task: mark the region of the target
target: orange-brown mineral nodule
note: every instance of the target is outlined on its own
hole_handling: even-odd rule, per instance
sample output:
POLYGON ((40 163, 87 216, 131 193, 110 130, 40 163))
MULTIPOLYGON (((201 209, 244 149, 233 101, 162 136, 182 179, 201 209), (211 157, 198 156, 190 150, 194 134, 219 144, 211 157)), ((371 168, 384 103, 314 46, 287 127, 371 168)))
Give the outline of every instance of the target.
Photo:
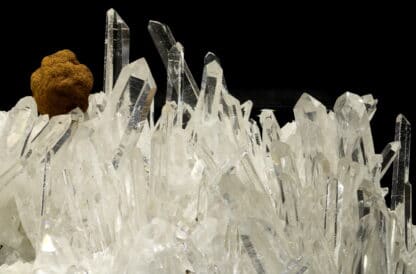
POLYGON ((48 56, 44 57, 41 63, 41 67, 31 74, 31 89, 34 97, 37 104, 39 113, 44 114, 48 114, 52 116, 66 113, 79 106, 85 112, 88 107, 88 97, 93 85, 93 75, 87 66, 79 63, 75 54, 67 48, 48 56))

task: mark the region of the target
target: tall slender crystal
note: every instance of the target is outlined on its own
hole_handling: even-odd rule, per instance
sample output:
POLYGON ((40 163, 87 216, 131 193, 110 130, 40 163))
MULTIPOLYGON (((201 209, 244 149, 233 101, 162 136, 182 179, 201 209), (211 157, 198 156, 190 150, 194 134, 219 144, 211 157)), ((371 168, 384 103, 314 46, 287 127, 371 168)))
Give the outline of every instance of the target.
POLYGON ((408 182, 409 175, 410 153, 410 142, 411 126, 409 122, 403 114, 399 114, 396 120, 395 137, 395 141, 400 141, 401 147, 398 153, 398 157, 396 159, 393 164, 393 175, 392 188, 391 199, 392 209, 396 208, 398 204, 404 202, 404 183, 408 182))
POLYGON ((123 67, 129 63, 130 37, 130 31, 128 26, 120 16, 114 9, 109 9, 107 12, 106 22, 105 41, 104 75, 104 93, 110 93, 123 67))
POLYGON ((410 153, 411 135, 411 124, 403 114, 399 114, 396 120, 395 137, 395 141, 399 141, 401 145, 398 155, 396 159, 393 164, 393 179, 392 183, 391 204, 392 209, 395 209, 399 203, 404 203, 404 184, 408 182, 409 178, 410 153))
MULTIPOLYGON (((168 57, 170 49, 177 43, 168 25, 166 25, 157 21, 150 20, 148 26, 148 30, 164 64, 166 69, 168 69, 168 57)), ((195 107, 199 93, 199 89, 193 76, 189 69, 189 67, 184 60, 184 76, 183 85, 182 89, 184 94, 189 94, 187 102, 191 107, 195 107)))
POLYGON ((221 66, 216 58, 212 58, 212 54, 208 53, 205 57, 204 62, 205 66, 204 67, 203 76, 201 86, 201 96, 203 96, 199 102, 204 101, 204 105, 202 106, 206 115, 217 114, 219 109, 220 99, 221 94, 223 87, 223 71, 221 66))
POLYGON ((404 232, 404 241, 408 249, 411 249, 412 239, 412 235, 411 226, 412 218, 411 214, 412 200, 411 198, 412 192, 411 186, 409 182, 410 149, 411 141, 411 124, 404 115, 400 114, 396 117, 395 140, 400 142, 401 146, 397 156, 393 164, 393 174, 391 198, 391 208, 397 210, 396 214, 398 215, 398 223, 404 232))
POLYGON ((180 43, 176 43, 169 51, 168 56, 167 79, 167 87, 166 102, 176 102, 178 111, 177 116, 177 124, 182 126, 184 105, 183 83, 184 67, 184 53, 182 45, 180 43))

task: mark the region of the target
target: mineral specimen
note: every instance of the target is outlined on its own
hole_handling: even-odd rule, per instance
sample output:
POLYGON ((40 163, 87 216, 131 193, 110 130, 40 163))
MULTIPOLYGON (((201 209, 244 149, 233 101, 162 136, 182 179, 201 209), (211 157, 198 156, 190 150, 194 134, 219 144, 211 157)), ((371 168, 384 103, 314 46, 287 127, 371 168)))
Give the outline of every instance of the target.
POLYGON ((79 63, 74 53, 69 50, 61 50, 49 56, 44 57, 41 64, 41 67, 34 72, 31 77, 31 87, 34 98, 38 106, 39 113, 53 116, 66 113, 78 106, 85 112, 88 107, 88 99, 93 83, 93 77, 91 71, 84 65, 79 63))
POLYGON ((391 274, 416 273, 416 230, 412 223, 411 185, 409 181, 410 122, 401 114, 397 118, 395 139, 379 154, 375 152, 370 122, 375 113, 377 101, 370 95, 360 96, 347 91, 337 99, 332 112, 310 94, 303 94, 294 107, 295 120, 280 127, 272 110, 261 110, 259 126, 251 117, 252 102, 240 103, 227 89, 222 68, 217 57, 210 52, 205 56, 202 83, 199 89, 185 61, 183 45, 176 41, 167 25, 151 20, 149 30, 167 70, 167 94, 160 118, 154 123, 152 107, 157 85, 144 58, 128 63, 128 49, 127 24, 111 9, 107 14, 106 86, 105 92, 89 95, 89 107, 85 113, 76 108, 67 114, 54 116, 38 115, 33 97, 22 98, 10 112, 0 112, 0 273, 105 273, 280 273, 291 274, 314 273, 364 273, 391 274), (384 198, 388 191, 380 187, 380 180, 393 165, 392 208, 387 208, 384 198), (111 77, 118 75, 114 85, 111 77))

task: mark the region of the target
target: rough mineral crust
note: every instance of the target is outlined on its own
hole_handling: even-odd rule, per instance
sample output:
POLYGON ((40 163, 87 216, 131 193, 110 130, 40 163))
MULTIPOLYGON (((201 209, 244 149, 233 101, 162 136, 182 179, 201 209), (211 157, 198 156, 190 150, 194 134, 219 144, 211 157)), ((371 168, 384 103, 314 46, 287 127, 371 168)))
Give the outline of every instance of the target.
POLYGON ((247 274, 352 274, 416 274, 415 228, 412 224, 412 186, 409 181, 410 123, 402 114, 397 117, 394 139, 379 154, 374 148, 370 122, 376 111, 376 100, 370 95, 361 96, 347 91, 339 97, 331 110, 309 94, 303 94, 294 107, 295 120, 280 126, 273 110, 261 110, 259 124, 251 118, 252 101, 241 102, 229 93, 219 59, 212 52, 205 55, 203 77, 199 88, 185 62, 183 46, 176 42, 167 25, 152 20, 149 24, 149 30, 167 70, 167 93, 160 117, 154 122, 152 106, 157 86, 145 58, 127 62, 126 24, 113 9, 107 13, 107 39, 106 62, 106 91, 90 95, 88 110, 84 113, 77 108, 67 114, 54 116, 39 115, 33 97, 22 98, 10 112, 0 112, 0 244, 0 273, 71 274, 186 274, 236 273, 247 274), (384 197, 389 192, 380 186, 380 181, 389 168, 393 169, 391 201, 393 208, 387 208, 384 197))
POLYGON ((66 113, 75 108, 78 107, 84 111, 88 109, 88 97, 93 85, 93 76, 89 68, 78 61, 76 56, 72 51, 65 49, 43 58, 41 65, 31 76, 31 90, 38 106, 39 113, 53 116, 66 113))

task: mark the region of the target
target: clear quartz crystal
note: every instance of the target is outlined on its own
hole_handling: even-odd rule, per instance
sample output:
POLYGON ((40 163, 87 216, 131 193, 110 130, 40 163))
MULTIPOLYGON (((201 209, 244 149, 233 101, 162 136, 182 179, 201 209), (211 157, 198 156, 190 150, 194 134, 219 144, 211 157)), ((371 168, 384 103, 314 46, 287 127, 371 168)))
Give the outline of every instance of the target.
POLYGON ((362 96, 362 99, 364 103, 367 110, 368 116, 370 120, 371 120, 375 113, 377 108, 376 108, 378 101, 376 98, 375 100, 371 94, 367 94, 367 95, 362 96))
POLYGON ((393 164, 393 177, 391 199, 392 206, 393 210, 399 203, 404 203, 404 184, 409 182, 409 176, 410 154, 411 131, 411 127, 410 123, 406 118, 406 117, 401 114, 398 115, 396 120, 395 137, 395 141, 399 141, 401 145, 398 155, 395 160, 393 164))
POLYGON ((104 93, 110 93, 123 67, 129 63, 130 39, 130 31, 128 26, 120 16, 113 8, 107 11, 106 19, 105 42, 104 74, 104 93))
MULTIPOLYGON (((117 115, 120 115, 128 117, 127 124, 121 138, 120 143, 116 150, 116 153, 112 161, 115 168, 117 168, 122 157, 126 149, 129 150, 133 148, 138 141, 140 132, 147 117, 156 91, 156 85, 151 74, 149 67, 144 59, 139 59, 126 67, 122 73, 125 74, 130 74, 124 79, 128 79, 128 82, 123 85, 117 83, 116 88, 122 90, 117 108, 117 115)), ((119 90, 115 90, 113 94, 120 94, 119 90)))
MULTIPOLYGON (((150 20, 148 26, 148 30, 158 51, 164 65, 168 69, 168 57, 170 49, 176 45, 176 41, 168 25, 166 25, 157 21, 150 20)), ((197 100, 199 92, 199 89, 193 76, 188 66, 184 60, 184 70, 183 89, 183 93, 189 94, 188 102, 193 106, 194 106, 197 100)))
POLYGON ((38 115, 34 98, 23 97, 12 110, 0 114, 0 273, 64 273, 69 274, 90 273, 252 273, 256 274, 349 273, 405 274, 416 273, 416 226, 412 225, 412 187, 409 178, 410 140, 410 123, 402 114, 397 117, 395 138, 379 153, 375 152, 370 124, 376 110, 377 100, 370 95, 360 96, 350 92, 343 93, 336 101, 332 112, 311 95, 304 93, 294 107, 294 121, 279 127, 279 111, 261 110, 259 124, 252 117, 253 102, 249 101, 242 103, 228 89, 219 57, 210 52, 206 54, 200 91, 186 64, 182 45, 175 40, 168 26, 151 20, 148 28, 167 71, 167 86, 166 99, 159 118, 155 120, 153 116, 156 85, 149 67, 144 57, 128 64, 128 27, 114 9, 107 12, 105 73, 106 81, 105 92, 90 94, 88 110, 84 113, 79 109, 51 118, 45 115, 38 115), (380 180, 393 165, 392 208, 387 208, 384 197, 388 191, 380 187, 380 180))
POLYGON ((411 125, 404 115, 400 114, 396 118, 395 139, 396 141, 400 142, 401 146, 397 156, 393 164, 393 176, 391 198, 392 208, 397 210, 399 225, 402 228, 404 241, 408 250, 413 250, 412 232, 411 234, 412 212, 412 189, 409 180, 410 151, 411 135, 411 125))
POLYGON ((167 85, 166 103, 175 102, 177 106, 177 111, 176 124, 182 127, 183 121, 184 104, 187 102, 184 96, 182 86, 183 86, 184 66, 184 53, 182 45, 180 43, 176 43, 169 51, 168 55, 167 80, 168 78, 167 85))

